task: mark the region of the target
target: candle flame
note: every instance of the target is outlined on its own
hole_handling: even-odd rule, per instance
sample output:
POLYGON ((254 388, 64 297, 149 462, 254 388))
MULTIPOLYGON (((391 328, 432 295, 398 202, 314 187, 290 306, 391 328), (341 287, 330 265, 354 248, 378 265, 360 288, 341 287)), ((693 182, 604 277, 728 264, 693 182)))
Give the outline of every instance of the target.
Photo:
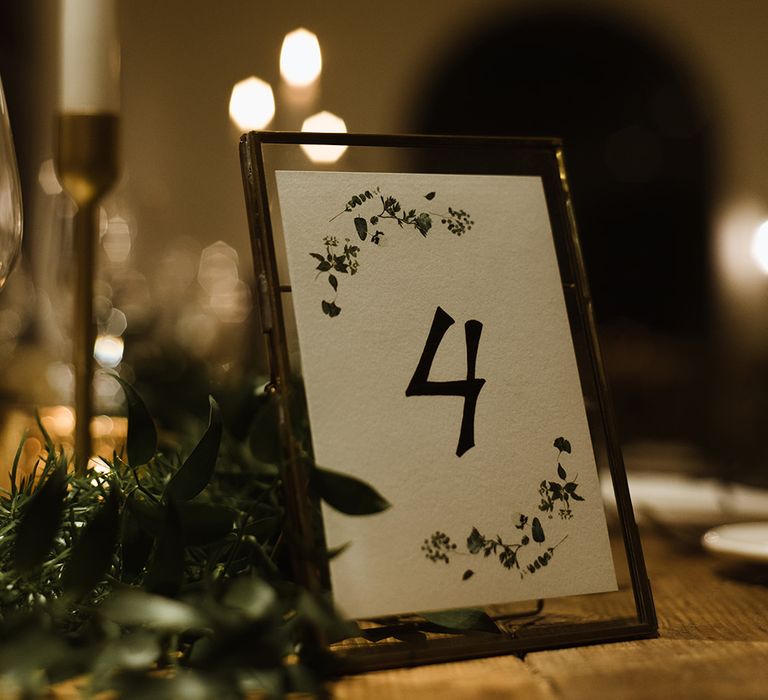
POLYGON ((319 76, 322 70, 322 58, 318 39, 315 34, 302 27, 285 35, 281 50, 280 59, 280 71, 283 78, 288 84, 297 87, 305 87, 313 83, 319 76))
MULTIPOLYGON (((302 132, 341 133, 346 133, 347 129, 344 120, 328 111, 322 111, 306 119, 303 123, 302 132)), ((346 145, 302 144, 301 148, 313 162, 330 163, 338 161, 347 149, 346 145)))

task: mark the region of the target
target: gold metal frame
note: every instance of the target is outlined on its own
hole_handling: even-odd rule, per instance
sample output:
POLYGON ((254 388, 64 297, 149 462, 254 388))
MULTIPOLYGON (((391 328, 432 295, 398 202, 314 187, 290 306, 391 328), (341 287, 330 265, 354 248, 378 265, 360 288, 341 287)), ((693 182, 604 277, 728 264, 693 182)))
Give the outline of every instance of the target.
MULTIPOLYGON (((291 290, 279 280, 270 208, 269 180, 274 175, 267 151, 277 148, 294 149, 301 144, 344 145, 352 149, 405 150, 429 155, 432 172, 536 175, 542 179, 574 344, 597 461, 608 468, 616 497, 623 545, 635 616, 585 621, 544 622, 540 607, 521 622, 520 615, 496 615, 502 635, 438 635, 425 643, 343 645, 337 649, 340 671, 352 672, 545 649, 584 644, 654 637, 657 633, 656 614, 629 495, 623 461, 611 413, 607 387, 594 322, 591 299, 574 218, 560 139, 483 138, 439 136, 398 136, 272 132, 252 132, 241 137, 240 154, 262 326, 266 339, 271 375, 271 388, 278 402, 283 450, 282 474, 285 492, 287 525, 293 546, 293 565, 297 582, 317 591, 325 583, 323 566, 303 556, 315 540, 312 494, 304 466, 298 460, 296 438, 293 434, 288 386, 291 371, 282 296, 291 290)), ((394 629, 412 629, 420 624, 412 618, 395 620, 394 629)))

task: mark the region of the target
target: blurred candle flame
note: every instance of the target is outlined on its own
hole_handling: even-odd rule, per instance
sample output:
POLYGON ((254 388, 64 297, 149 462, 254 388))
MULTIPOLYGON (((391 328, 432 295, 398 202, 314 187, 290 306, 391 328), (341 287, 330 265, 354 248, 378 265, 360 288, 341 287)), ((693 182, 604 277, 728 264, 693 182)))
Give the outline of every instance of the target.
MULTIPOLYGON (((302 132, 339 133, 346 133, 347 129, 344 120, 329 111, 323 111, 307 118, 303 123, 302 132)), ((347 149, 347 146, 341 145, 303 144, 301 147, 312 162, 330 163, 338 161, 347 149)))
POLYGON ((287 34, 283 41, 280 56, 280 70, 282 78, 290 85, 296 87, 304 87, 310 85, 319 77, 322 70, 322 57, 319 42, 316 35, 304 28, 300 28, 287 34))
POLYGON ((232 90, 229 106, 229 115, 238 128, 243 131, 263 129, 272 121, 275 113, 275 103, 272 88, 268 83, 254 76, 252 76, 235 84, 232 90))
POLYGON ((768 221, 764 221, 756 230, 752 241, 751 250, 752 257, 762 272, 768 275, 768 221))

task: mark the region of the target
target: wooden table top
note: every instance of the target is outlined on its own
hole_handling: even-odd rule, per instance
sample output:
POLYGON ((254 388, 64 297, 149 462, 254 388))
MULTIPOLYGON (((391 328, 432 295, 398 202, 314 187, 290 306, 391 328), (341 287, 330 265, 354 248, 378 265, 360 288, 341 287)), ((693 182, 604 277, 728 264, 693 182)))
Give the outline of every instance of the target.
POLYGON ((343 679, 332 686, 333 697, 339 700, 388 700, 393 698, 455 700, 524 698, 528 700, 600 700, 673 699, 768 699, 768 568, 730 567, 696 549, 685 549, 666 538, 642 532, 642 540, 659 618, 660 637, 655 639, 532 653, 522 659, 512 656, 377 672, 343 679))

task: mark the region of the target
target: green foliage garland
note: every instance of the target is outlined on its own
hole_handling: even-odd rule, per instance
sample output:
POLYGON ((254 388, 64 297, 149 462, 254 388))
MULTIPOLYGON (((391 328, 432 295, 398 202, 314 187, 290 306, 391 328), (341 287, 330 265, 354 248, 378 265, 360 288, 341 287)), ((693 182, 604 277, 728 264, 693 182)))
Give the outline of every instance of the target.
MULTIPOLYGON (((49 684, 84 675, 84 693, 113 690, 125 697, 238 697, 255 690, 276 698, 292 691, 322 693, 322 680, 332 668, 331 656, 314 639, 336 640, 362 634, 356 625, 341 619, 328 601, 293 584, 287 564, 281 485, 274 457, 277 453, 274 404, 267 394, 259 392, 248 430, 236 437, 227 429, 217 402, 211 398, 208 426, 184 459, 158 441, 158 431, 142 399, 131 386, 121 381, 127 400, 129 428, 125 454, 102 458, 107 467, 78 476, 68 471, 68 457, 41 428, 46 448, 29 478, 17 478, 23 439, 10 471, 10 491, 0 493, 0 689, 14 688, 27 697, 37 697, 49 684)), ((349 476, 308 465, 318 494, 334 508, 357 516, 379 512, 390 505, 372 487, 349 476)))

